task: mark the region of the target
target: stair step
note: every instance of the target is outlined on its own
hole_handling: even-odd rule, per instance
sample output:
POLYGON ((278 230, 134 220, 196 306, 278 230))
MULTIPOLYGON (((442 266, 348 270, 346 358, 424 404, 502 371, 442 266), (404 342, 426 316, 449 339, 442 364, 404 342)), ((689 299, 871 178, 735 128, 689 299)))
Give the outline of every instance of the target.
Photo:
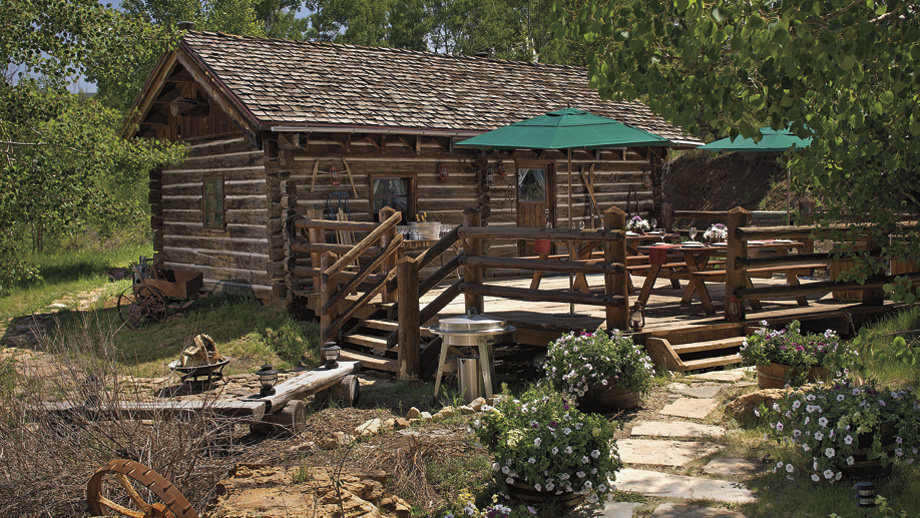
POLYGON ((363 327, 379 330, 386 331, 398 331, 398 322, 390 320, 380 319, 367 319, 362 322, 363 327))
POLYGON ((728 348, 741 346, 746 338, 741 336, 739 337, 734 337, 691 343, 672 345, 674 352, 678 354, 683 354, 707 351, 715 351, 728 348))
POLYGON ((375 335, 359 333, 352 333, 354 334, 345 335, 343 338, 346 343, 349 343, 377 349, 388 350, 388 345, 387 338, 375 335))
POLYGON ((380 357, 370 354, 363 353, 347 349, 343 349, 340 353, 340 358, 344 360, 355 361, 361 361, 362 368, 392 372, 398 372, 398 365, 397 360, 388 358, 380 357))
POLYGON ((681 370, 685 372, 693 370, 697 370, 715 367, 733 364, 740 364, 742 361, 740 354, 734 354, 730 355, 722 356, 686 361, 683 361, 681 365, 681 370))

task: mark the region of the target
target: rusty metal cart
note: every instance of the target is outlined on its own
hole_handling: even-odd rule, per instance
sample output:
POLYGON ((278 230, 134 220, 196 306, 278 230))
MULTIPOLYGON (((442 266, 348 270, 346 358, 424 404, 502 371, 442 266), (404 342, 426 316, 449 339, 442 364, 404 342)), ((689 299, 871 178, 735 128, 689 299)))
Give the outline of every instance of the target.
POLYGON ((132 267, 133 283, 119 295, 117 303, 117 312, 120 319, 127 327, 134 329, 145 320, 162 321, 173 310, 185 309, 196 299, 203 284, 203 273, 186 270, 157 268, 154 261, 142 256, 138 264, 132 267))

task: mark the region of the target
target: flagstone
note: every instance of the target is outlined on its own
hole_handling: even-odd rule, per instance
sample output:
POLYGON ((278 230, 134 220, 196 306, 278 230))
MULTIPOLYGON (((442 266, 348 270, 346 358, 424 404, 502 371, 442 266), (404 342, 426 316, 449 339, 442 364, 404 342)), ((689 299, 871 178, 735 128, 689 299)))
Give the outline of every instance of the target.
POLYGON ((592 514, 591 516, 602 518, 632 518, 635 510, 645 504, 638 502, 606 502, 602 510, 598 513, 592 514))
POLYGON ((719 426, 702 424, 684 421, 637 421, 630 431, 630 436, 661 437, 669 438, 682 437, 702 438, 709 437, 720 437, 726 433, 726 429, 719 426))
POLYGON ((663 415, 696 419, 703 419, 719 406, 719 401, 711 398, 688 398, 684 397, 669 404, 658 412, 663 415))
POLYGON ((704 507, 688 504, 673 503, 669 502, 658 505, 651 516, 653 518, 744 518, 747 516, 740 512, 722 508, 704 507))
POLYGON ((717 383, 693 384, 689 385, 682 383, 672 383, 667 386, 668 391, 688 397, 703 398, 714 398, 719 392, 722 389, 723 385, 717 383))
POLYGON ((737 369, 714 371, 698 374, 691 375, 689 378, 697 380, 702 380, 724 382, 740 382, 744 377, 748 369, 742 368, 737 369))
POLYGON ((680 467, 701 457, 715 453, 721 450, 720 445, 685 441, 637 439, 623 439, 616 441, 620 458, 625 464, 635 464, 680 467))
POLYGON ((668 498, 691 499, 705 499, 723 502, 738 503, 744 503, 751 502, 756 500, 752 492, 742 483, 663 473, 654 471, 630 468, 624 468, 617 472, 615 484, 617 490, 634 492, 649 496, 668 498))
POLYGON ((703 468, 703 472, 707 474, 719 476, 737 476, 746 475, 757 472, 760 468, 758 464, 748 459, 740 458, 721 458, 717 457, 710 460, 703 468))

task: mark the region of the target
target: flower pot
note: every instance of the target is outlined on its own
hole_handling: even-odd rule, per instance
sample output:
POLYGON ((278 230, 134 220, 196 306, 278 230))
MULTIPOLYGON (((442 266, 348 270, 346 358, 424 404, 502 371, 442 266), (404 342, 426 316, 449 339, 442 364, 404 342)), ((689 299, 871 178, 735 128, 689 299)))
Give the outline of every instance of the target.
POLYGON ((521 481, 516 480, 514 483, 508 485, 509 496, 521 502, 528 504, 548 504, 552 502, 564 508, 572 508, 576 507, 584 501, 587 495, 573 492, 566 492, 557 496, 554 491, 537 491, 533 486, 521 481))
POLYGON ((536 254, 540 255, 549 254, 551 250, 552 244, 551 240, 545 239, 538 239, 534 241, 534 249, 536 254))
POLYGON ((870 459, 872 445, 876 436, 880 434, 881 449, 890 456, 895 447, 896 431, 894 421, 881 422, 877 433, 864 433, 857 436, 858 449, 852 455, 854 459, 854 465, 844 464, 841 468, 843 475, 848 478, 875 478, 886 477, 890 475, 892 466, 891 462, 884 464, 881 458, 870 459))
MULTIPOLYGON (((760 364, 756 365, 758 381, 758 385, 760 389, 776 388, 781 388, 785 387, 787 380, 791 377, 797 376, 804 367, 795 367, 787 365, 775 363, 769 364, 760 364)), ((829 378, 830 372, 825 368, 821 366, 811 367, 806 377, 806 381, 811 382, 829 378)))
POLYGON ((584 410, 605 413, 623 409, 632 409, 639 406, 641 399, 638 393, 618 386, 612 383, 605 386, 601 384, 592 385, 584 395, 579 400, 579 407, 584 410))

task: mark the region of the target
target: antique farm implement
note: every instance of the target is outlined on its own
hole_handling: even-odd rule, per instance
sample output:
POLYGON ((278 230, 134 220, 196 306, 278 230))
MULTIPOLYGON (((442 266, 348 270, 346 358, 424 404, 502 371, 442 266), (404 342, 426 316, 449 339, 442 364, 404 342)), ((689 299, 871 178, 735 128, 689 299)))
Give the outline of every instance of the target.
POLYGON ((130 328, 134 329, 145 320, 161 321, 173 310, 186 308, 196 299, 203 284, 203 274, 187 270, 157 268, 156 262, 142 256, 139 262, 131 268, 133 279, 132 285, 124 290, 118 297, 117 310, 120 319, 130 328))

